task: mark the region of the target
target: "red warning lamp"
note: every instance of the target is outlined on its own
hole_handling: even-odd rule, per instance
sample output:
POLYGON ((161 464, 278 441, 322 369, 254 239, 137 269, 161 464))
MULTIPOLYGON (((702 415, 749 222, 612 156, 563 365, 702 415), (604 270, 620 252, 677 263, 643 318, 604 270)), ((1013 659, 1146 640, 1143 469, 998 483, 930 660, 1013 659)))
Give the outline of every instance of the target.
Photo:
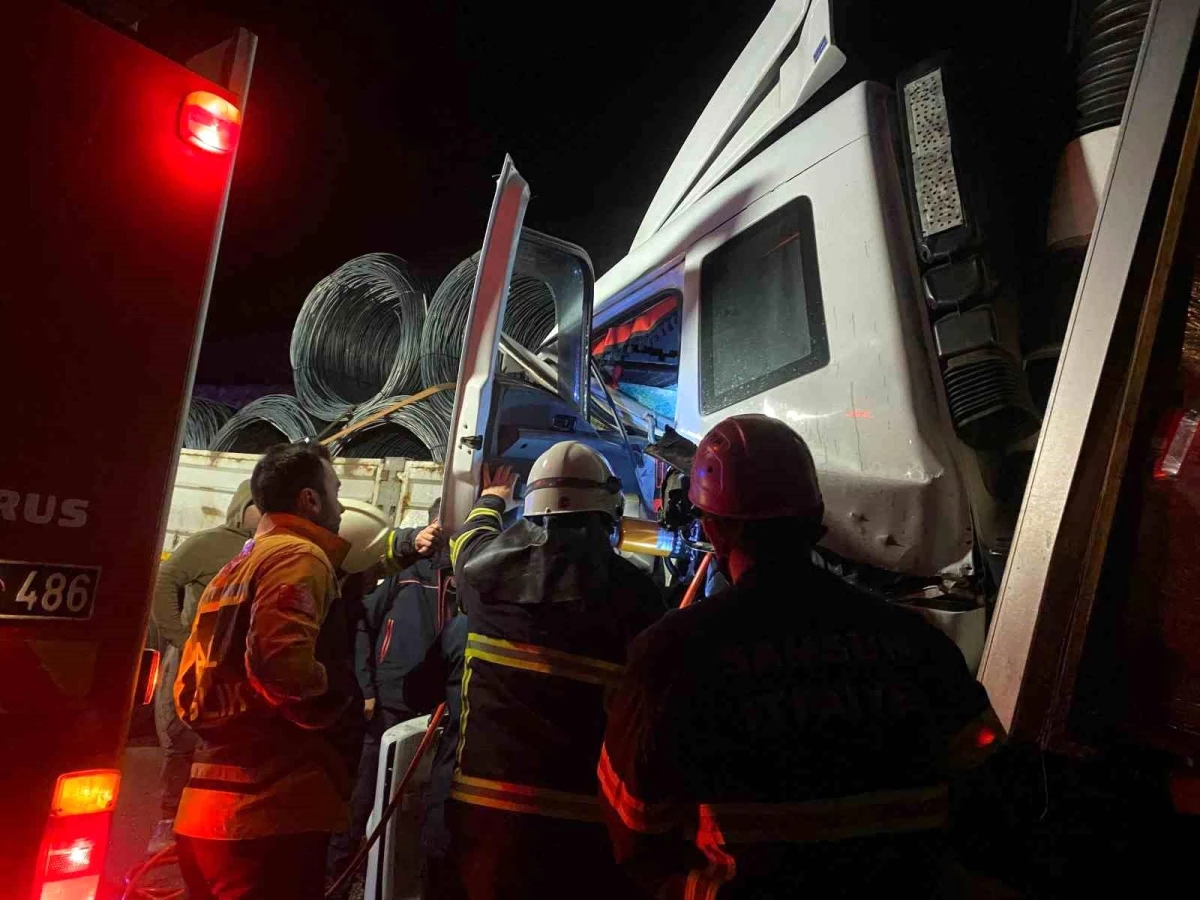
POLYGON ((240 129, 240 110, 228 101, 210 92, 198 91, 189 94, 184 98, 180 113, 179 126, 181 137, 206 151, 217 153, 228 153, 234 148, 240 129))

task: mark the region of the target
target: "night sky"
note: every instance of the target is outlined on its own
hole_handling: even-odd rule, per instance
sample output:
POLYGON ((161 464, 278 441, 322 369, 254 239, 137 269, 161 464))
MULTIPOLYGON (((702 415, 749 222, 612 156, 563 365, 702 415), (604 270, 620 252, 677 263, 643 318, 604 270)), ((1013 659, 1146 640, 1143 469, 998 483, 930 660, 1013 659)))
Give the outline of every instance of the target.
POLYGON ((228 3, 178 2, 142 24, 143 38, 178 53, 222 39, 231 23, 248 27, 260 39, 198 376, 200 382, 288 381, 287 336, 306 293, 318 279, 353 256, 377 250, 398 253, 433 289, 454 264, 479 248, 502 156, 509 152, 533 189, 527 224, 584 246, 600 274, 624 255, 654 191, 702 108, 771 5, 770 0, 701 3, 658 0, 581 5, 416 3, 373 0, 228 3))

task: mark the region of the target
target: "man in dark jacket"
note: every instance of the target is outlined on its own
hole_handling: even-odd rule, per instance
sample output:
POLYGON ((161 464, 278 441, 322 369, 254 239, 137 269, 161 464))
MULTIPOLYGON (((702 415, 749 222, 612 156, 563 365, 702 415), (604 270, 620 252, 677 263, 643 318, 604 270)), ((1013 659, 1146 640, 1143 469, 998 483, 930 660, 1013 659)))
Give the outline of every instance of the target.
POLYGON ((442 547, 437 519, 440 500, 429 509, 429 525, 421 528, 396 529, 389 535, 387 564, 393 566, 402 561, 410 564, 375 587, 364 600, 355 629, 355 671, 363 696, 367 728, 351 803, 349 828, 331 838, 328 868, 330 876, 340 875, 362 841, 374 802, 382 734, 391 727, 416 715, 404 700, 404 684, 407 674, 420 663, 437 636, 437 607, 439 572, 449 566, 448 552, 442 547))
POLYGON ((637 891, 616 868, 603 828, 595 773, 605 722, 604 693, 620 678, 630 641, 662 611, 654 582, 613 551, 611 536, 622 506, 620 483, 601 454, 581 443, 570 441, 553 446, 534 463, 525 495, 525 518, 502 532, 502 515, 512 497, 513 477, 505 466, 492 476, 485 470, 482 496, 450 543, 458 594, 471 626, 466 642, 461 733, 447 816, 461 878, 470 899, 630 897, 637 891))
POLYGON ((466 615, 460 612, 446 623, 420 665, 405 677, 404 694, 406 704, 416 715, 432 713, 439 704, 445 703, 445 724, 434 753, 429 783, 424 798, 424 819, 421 830, 422 884, 421 897, 425 900, 462 900, 465 895, 452 860, 452 836, 446 824, 445 806, 450 796, 460 731, 462 681, 469 624, 466 615))
POLYGON ((702 441, 693 460, 690 495, 731 589, 684 610, 672 612, 638 638, 613 703, 598 771, 617 859, 659 897, 786 898, 805 896, 938 896, 942 888, 944 827, 948 816, 948 783, 959 770, 979 763, 1003 735, 983 689, 970 675, 958 647, 916 614, 867 596, 811 565, 811 549, 822 533, 823 504, 808 446, 786 424, 763 416, 736 416, 715 427, 702 441))
POLYGON ((150 854, 157 852, 173 841, 172 826, 182 793, 188 780, 197 740, 195 734, 181 722, 174 709, 173 686, 179 667, 180 651, 188 637, 201 594, 220 569, 237 555, 252 536, 259 522, 260 514, 251 497, 250 483, 247 479, 239 485, 228 507, 225 524, 195 533, 174 548, 159 567, 153 594, 151 615, 163 643, 159 682, 155 696, 155 725, 164 756, 161 774, 161 817, 152 834, 148 848, 150 854))

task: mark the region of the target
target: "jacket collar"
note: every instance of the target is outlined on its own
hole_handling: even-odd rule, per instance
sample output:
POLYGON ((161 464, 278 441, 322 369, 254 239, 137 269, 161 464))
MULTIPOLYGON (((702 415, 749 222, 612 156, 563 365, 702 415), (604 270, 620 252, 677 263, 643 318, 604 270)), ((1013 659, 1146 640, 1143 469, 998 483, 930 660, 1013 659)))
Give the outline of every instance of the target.
POLYGON ((350 543, 339 536, 312 522, 296 515, 280 513, 269 513, 262 516, 255 537, 262 537, 274 533, 287 533, 304 539, 314 544, 323 551, 335 569, 340 569, 351 547, 350 543))

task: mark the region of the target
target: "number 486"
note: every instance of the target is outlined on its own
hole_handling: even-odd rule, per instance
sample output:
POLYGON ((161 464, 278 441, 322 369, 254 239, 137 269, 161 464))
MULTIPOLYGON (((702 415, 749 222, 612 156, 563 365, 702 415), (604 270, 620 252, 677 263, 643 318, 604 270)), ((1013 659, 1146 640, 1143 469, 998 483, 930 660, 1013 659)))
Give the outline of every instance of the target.
POLYGON ((29 573, 15 598, 15 602, 24 604, 30 612, 40 603, 43 610, 49 613, 56 612, 65 602, 67 611, 74 613, 81 611, 87 604, 91 579, 87 573, 76 574, 67 584, 67 576, 59 572, 50 573, 45 580, 45 589, 40 598, 33 587, 38 571, 34 570, 29 573))

